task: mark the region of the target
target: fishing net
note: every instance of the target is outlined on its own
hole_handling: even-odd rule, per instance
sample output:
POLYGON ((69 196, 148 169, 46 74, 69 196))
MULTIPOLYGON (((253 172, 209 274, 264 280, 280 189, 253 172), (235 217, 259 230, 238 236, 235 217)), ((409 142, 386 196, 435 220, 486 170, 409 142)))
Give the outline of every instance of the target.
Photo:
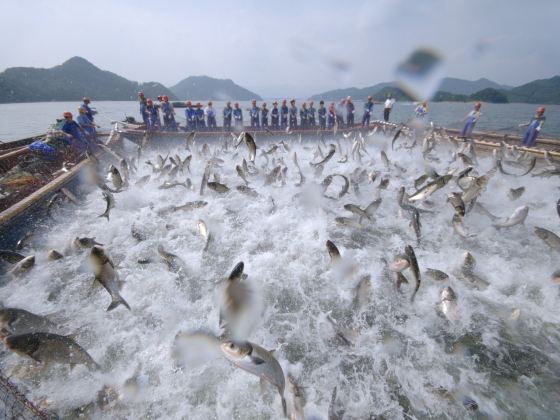
POLYGON ((47 419, 52 418, 40 410, 32 403, 4 376, 0 372, 0 420, 7 419, 25 420, 30 419, 47 419))

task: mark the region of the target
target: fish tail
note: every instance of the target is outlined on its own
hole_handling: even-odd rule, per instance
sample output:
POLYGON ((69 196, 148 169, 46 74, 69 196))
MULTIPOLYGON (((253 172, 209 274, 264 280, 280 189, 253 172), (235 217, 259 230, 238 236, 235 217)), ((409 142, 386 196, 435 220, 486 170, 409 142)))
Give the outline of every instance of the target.
POLYGON ((130 306, 120 294, 116 294, 112 295, 112 301, 108 308, 107 307, 107 311, 110 311, 116 308, 120 305, 124 305, 128 310, 131 310, 130 306))
POLYGON ((110 213, 106 212, 102 214, 97 217, 104 217, 108 220, 106 221, 109 221, 109 214, 110 213))

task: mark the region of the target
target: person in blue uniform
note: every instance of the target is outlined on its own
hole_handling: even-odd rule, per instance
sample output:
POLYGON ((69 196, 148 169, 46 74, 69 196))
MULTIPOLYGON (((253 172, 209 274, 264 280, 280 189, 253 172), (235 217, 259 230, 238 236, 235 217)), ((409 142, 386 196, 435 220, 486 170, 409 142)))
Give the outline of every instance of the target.
POLYGON ((300 128, 302 129, 306 129, 309 127, 308 122, 308 111, 306 102, 303 102, 301 107, 299 111, 300 119, 300 128))
POLYGON ((79 113, 76 121, 83 130, 88 140, 94 142, 96 138, 96 127, 94 123, 90 119, 87 114, 86 109, 82 106, 78 108, 79 113))
POLYGON ((187 101, 185 110, 186 126, 187 131, 191 131, 195 130, 196 126, 195 122, 196 120, 195 110, 192 106, 192 102, 191 101, 187 101))
POLYGON ((481 103, 477 101, 474 105, 474 109, 462 120, 466 120, 466 123, 461 133, 461 137, 470 137, 473 130, 475 126, 481 115, 480 109, 481 107, 481 103))
POLYGON ((147 102, 148 122, 147 130, 152 131, 161 130, 161 124, 159 116, 159 110, 155 106, 151 98, 148 98, 146 102, 147 102))
POLYGON ((316 125, 316 117, 315 119, 316 110, 314 107, 314 102, 312 99, 309 103, 308 114, 308 125, 310 128, 314 128, 316 125))
POLYGON ((355 107, 350 96, 348 96, 346 100, 346 117, 347 127, 351 128, 354 124, 354 121, 355 107))
POLYGON ((78 154, 81 154, 88 150, 92 148, 90 143, 87 139, 86 134, 76 121, 74 121, 72 113, 67 111, 63 113, 64 118, 64 122, 62 126, 62 131, 66 134, 68 139, 70 140, 72 149, 78 154))
POLYGON ((362 127, 368 127, 370 123, 370 120, 374 105, 373 98, 372 96, 368 96, 367 101, 364 105, 364 111, 362 119, 362 127))
POLYGON ((280 111, 280 127, 285 129, 288 125, 288 119, 289 109, 287 105, 286 100, 284 99, 281 106, 280 111))
POLYGON ((278 103, 279 102, 275 101, 273 103, 273 107, 271 111, 271 125, 272 129, 278 129, 279 127, 279 114, 278 103))
POLYGON ((336 123, 340 129, 341 128, 344 127, 344 116, 343 118, 345 107, 346 109, 345 99, 341 99, 339 103, 337 104, 335 108, 336 114, 336 123))
POLYGON ((243 114, 238 102, 234 102, 233 115, 234 121, 234 125, 237 130, 242 130, 243 128, 243 114))
POLYGON ((427 115, 428 111, 427 105, 427 101, 423 100, 415 109, 415 115, 416 119, 423 120, 426 115, 427 115))
POLYGON ((268 118, 269 110, 266 103, 263 103, 261 109, 261 124, 262 128, 268 128, 268 118))
POLYGON ((545 111, 545 107, 539 106, 537 110, 535 115, 529 123, 521 124, 520 123, 519 127, 528 127, 524 135, 522 143, 524 146, 531 147, 535 145, 537 137, 541 130, 546 118, 544 115, 545 111))
POLYGON ((216 115, 215 110, 214 110, 212 101, 208 101, 206 109, 205 107, 204 113, 206 114, 207 121, 207 125, 209 130, 216 129, 217 126, 216 121, 216 115))
POLYGON ((197 102, 195 106, 195 125, 196 129, 200 131, 204 131, 206 128, 204 115, 204 111, 200 102, 197 102))
POLYGON ((233 110, 230 101, 226 102, 226 105, 223 111, 223 125, 224 131, 230 131, 231 129, 231 125, 233 110))
POLYGON ((259 121, 259 109, 256 104, 256 100, 253 99, 251 102, 251 107, 249 110, 250 120, 250 124, 251 128, 257 128, 257 130, 260 126, 259 121))
POLYGON ((97 114, 97 111, 92 109, 89 105, 91 102, 89 98, 87 97, 83 97, 83 104, 80 106, 84 108, 86 112, 85 113, 89 119, 93 124, 94 121, 94 115, 97 114))
POLYGON ((289 125, 290 129, 297 129, 297 115, 298 111, 296 106, 295 103, 295 99, 290 100, 289 117, 289 125))
POLYGON ((318 116, 319 128, 321 129, 325 129, 326 127, 326 117, 327 111, 324 105, 324 101, 320 99, 319 105, 318 112, 317 110, 318 116))
POLYGON ((335 103, 331 102, 329 105, 327 113, 327 129, 331 129, 335 126, 337 117, 335 103))
POLYGON ((166 95, 162 97, 163 100, 161 104, 161 110, 163 114, 164 125, 164 129, 168 131, 177 131, 177 125, 175 119, 175 112, 173 106, 169 101, 169 97, 166 95))
POLYGON ((140 112, 143 121, 147 128, 149 122, 147 108, 147 101, 142 91, 140 91, 139 93, 138 91, 138 96, 140 112))

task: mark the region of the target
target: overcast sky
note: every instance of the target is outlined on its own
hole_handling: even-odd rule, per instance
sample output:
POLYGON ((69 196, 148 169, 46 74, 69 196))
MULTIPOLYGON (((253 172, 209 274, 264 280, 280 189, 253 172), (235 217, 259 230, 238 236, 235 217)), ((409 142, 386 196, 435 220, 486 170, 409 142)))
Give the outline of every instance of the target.
POLYGON ((515 85, 560 74, 560 24, 560 0, 480 0, 458 1, 453 0, 411 1, 400 0, 308 1, 301 0, 255 1, 143 1, 18 0, 2 2, 0 22, 0 71, 15 66, 52 67, 76 55, 84 57, 99 67, 135 81, 158 81, 169 86, 190 75, 203 75, 232 79, 238 84, 265 96, 304 96, 339 87, 362 87, 393 79, 395 66, 418 47, 429 46, 444 55, 445 75, 470 79, 485 77, 500 83, 515 85))

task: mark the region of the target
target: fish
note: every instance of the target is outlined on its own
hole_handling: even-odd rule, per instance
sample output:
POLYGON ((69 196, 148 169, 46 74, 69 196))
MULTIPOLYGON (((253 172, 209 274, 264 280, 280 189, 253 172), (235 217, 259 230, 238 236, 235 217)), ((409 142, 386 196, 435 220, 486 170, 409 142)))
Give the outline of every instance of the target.
POLYGON ((428 175, 424 174, 425 175, 422 175, 416 179, 415 178, 414 185, 417 190, 428 178, 428 175))
POLYGON ((208 183, 207 181, 207 186, 214 191, 218 193, 226 193, 230 191, 230 189, 224 184, 222 184, 218 182, 213 181, 209 181, 208 183))
POLYGON ((476 178, 475 179, 470 187, 466 189, 462 197, 464 202, 467 203, 478 197, 481 193, 486 187, 488 183, 495 173, 496 169, 494 168, 484 175, 476 178))
POLYGON ((34 267, 35 263, 35 256, 31 255, 24 258, 15 264, 13 268, 9 271, 12 275, 17 276, 23 275, 29 271, 34 267))
POLYGON ((410 261, 408 256, 404 254, 400 254, 396 256, 388 267, 389 271, 394 272, 401 272, 406 269, 410 267, 410 261))
POLYGON ((333 389, 331 396, 331 400, 329 404, 327 419, 330 420, 343 420, 345 412, 345 408, 344 407, 337 397, 337 385, 333 389))
POLYGON ((17 308, 0 308, 0 330, 9 335, 17 335, 38 332, 55 332, 59 329, 55 324, 44 317, 30 312, 26 310, 17 308))
POLYGON ((15 248, 16 250, 20 250, 31 244, 34 239, 35 239, 35 235, 33 232, 29 231, 28 232, 24 234, 24 236, 17 241, 15 248))
POLYGON ((82 250, 91 248, 96 245, 100 246, 104 245, 95 241, 95 237, 77 237, 71 242, 71 246, 72 250, 76 251, 80 251, 82 250))
POLYGON ((264 186, 269 185, 276 181, 282 169, 280 165, 274 167, 269 174, 267 174, 265 179, 264 186))
POLYGON ((394 150, 394 145, 396 141, 399 137, 402 131, 402 127, 400 128, 399 128, 393 137, 391 144, 391 149, 394 150))
POLYGON ((326 243, 327 250, 329 254, 331 260, 331 264, 334 264, 341 260, 341 255, 337 247, 331 240, 327 240, 326 243))
POLYGON ((107 191, 102 191, 103 196, 106 203, 106 209, 104 213, 98 216, 99 217, 105 217, 109 221, 110 210, 115 207, 115 200, 113 194, 107 191))
POLYGON ((259 195, 256 190, 247 186, 246 186, 241 185, 236 187, 236 190, 243 194, 253 197, 258 197, 259 195))
POLYGON ((244 133, 244 139, 247 147, 249 151, 249 161, 254 162, 255 162, 256 154, 257 147, 254 139, 252 135, 248 133, 244 133))
POLYGON ((235 265, 229 276, 225 282, 221 291, 219 322, 219 327, 226 327, 237 337, 247 335, 254 325, 254 320, 248 319, 251 316, 255 301, 254 298, 254 293, 250 286, 247 282, 241 281, 248 276, 243 273, 245 264, 241 261, 235 265))
POLYGON ((420 244, 421 234, 421 228, 420 215, 418 209, 414 209, 412 213, 412 216, 410 224, 414 231, 417 239, 417 244, 419 245, 420 244))
POLYGON ((426 275, 438 281, 444 281, 449 280, 449 275, 444 272, 440 270, 429 268, 427 268, 425 272, 426 275))
POLYGON ((145 185, 150 181, 151 175, 148 174, 140 178, 135 182, 135 186, 141 187, 145 185))
POLYGON ((2 260, 6 262, 11 264, 15 264, 19 262, 25 258, 25 256, 17 252, 9 250, 0 250, 0 260, 2 260))
POLYGON ((560 284, 560 270, 556 270, 556 271, 552 273, 551 278, 554 283, 559 284, 560 284))
POLYGON ((559 216, 560 218, 560 198, 557 202, 556 207, 557 213, 559 216))
POLYGON ((432 195, 433 193, 442 188, 447 184, 452 177, 452 175, 444 175, 429 183, 425 186, 419 190, 415 192, 412 196, 408 197, 408 200, 413 201, 423 200, 432 195))
POLYGON ((238 175, 245 183, 247 186, 249 183, 249 181, 247 179, 242 167, 240 165, 236 165, 236 168, 235 168, 238 175))
POLYGON ((188 186, 186 182, 173 182, 167 181, 162 184, 163 185, 158 186, 158 189, 162 190, 166 189, 170 189, 179 186, 181 186, 187 189, 188 189, 188 186))
POLYGON ((47 259, 51 261, 58 260, 64 258, 64 255, 56 250, 53 249, 49 251, 47 255, 47 259))
POLYGON ((111 182, 117 191, 121 191, 125 186, 125 182, 121 175, 119 171, 114 165, 110 165, 107 176, 107 181, 111 182))
POLYGON ((202 178, 200 190, 200 195, 203 195, 204 189, 208 182, 210 173, 210 166, 208 165, 206 165, 204 173, 202 178))
POLYGON ((452 221, 452 226, 455 232, 460 236, 465 239, 470 238, 474 236, 473 234, 469 233, 462 223, 463 219, 459 214, 455 213, 453 216, 452 221))
POLYGON ((336 149, 335 145, 331 144, 328 152, 324 159, 316 163, 310 163, 311 166, 317 167, 326 163, 332 158, 336 150, 336 149))
POLYGON ((508 196, 512 201, 518 199, 525 192, 525 188, 526 187, 522 186, 518 188, 511 188, 508 192, 508 196))
POLYGON ((187 135, 186 139, 185 148, 190 151, 191 149, 194 145, 194 140, 196 135, 196 131, 192 131, 187 135))
POLYGON ((546 229, 539 227, 535 227, 534 231, 536 236, 543 240, 549 247, 559 252, 560 252, 560 237, 554 233, 546 229))
POLYGON ((168 270, 175 273, 179 273, 185 269, 185 265, 181 258, 174 254, 166 251, 161 243, 157 248, 157 251, 162 261, 166 263, 168 270))
POLYGON ((284 417, 287 417, 287 404, 284 396, 285 386, 285 380, 284 373, 280 365, 271 352, 256 344, 248 341, 240 342, 226 341, 221 344, 220 348, 225 358, 236 366, 270 383, 277 388, 280 395, 284 417))
POLYGON ((360 227, 360 225, 354 218, 340 217, 335 217, 334 221, 338 224, 343 226, 347 226, 360 227))
POLYGON ((198 231, 205 240, 205 245, 203 249, 203 252, 207 250, 210 243, 211 239, 212 238, 210 233, 205 222, 201 219, 200 218, 197 222, 197 227, 198 231))
POLYGON ((130 177, 130 168, 128 162, 125 158, 122 158, 119 163, 120 169, 121 174, 122 172, 123 179, 128 180, 130 177))
POLYGON ((461 275, 462 279, 467 281, 470 284, 479 290, 484 290, 489 286, 489 282, 481 277, 474 273, 474 269, 476 266, 476 261, 473 255, 469 252, 465 252, 463 262, 461 268, 461 275))
POLYGON ((514 210, 511 216, 510 216, 502 223, 497 223, 493 225, 498 229, 505 228, 514 226, 518 224, 523 224, 528 215, 529 210, 528 206, 521 206, 514 210))
POLYGON ((448 196, 447 200, 453 207, 456 215, 463 217, 465 216, 465 204, 462 199, 462 195, 461 193, 453 192, 448 196))
POLYGON ((306 398, 303 389, 299 386, 294 377, 290 374, 287 374, 287 380, 288 390, 292 395, 293 410, 291 412, 289 418, 291 420, 305 420, 304 411, 304 407, 306 403, 306 398))
POLYGON ((130 306, 120 294, 117 285, 117 276, 114 263, 112 261, 101 246, 95 245, 91 248, 90 257, 96 281, 97 281, 104 287, 111 297, 111 302, 106 311, 110 311, 121 305, 125 306, 129 310, 131 310, 130 306))
POLYGON ((377 209, 381 203, 382 199, 378 198, 369 204, 365 209, 361 209, 358 205, 352 204, 348 204, 344 205, 344 209, 359 216, 360 223, 363 217, 373 222, 373 214, 377 209))
POLYGON ((362 309, 369 304, 371 297, 372 286, 371 279, 371 275, 366 275, 361 278, 357 284, 354 289, 354 298, 353 303, 354 307, 358 310, 362 309))
POLYGON ((457 295, 451 287, 447 286, 441 290, 440 295, 440 299, 439 308, 441 312, 448 320, 453 321, 458 318, 457 309, 457 295))
POLYGON ((421 276, 420 271, 415 253, 413 248, 408 244, 405 248, 405 253, 409 260, 410 264, 410 268, 412 272, 415 279, 416 285, 415 283, 415 288, 411 296, 410 301, 413 302, 416 295, 419 289, 421 281, 421 276))
POLYGON ((80 364, 85 364, 90 370, 98 370, 100 367, 86 351, 71 338, 64 336, 46 332, 35 332, 31 333, 16 335, 11 335, 5 338, 4 342, 7 348, 20 355, 27 356, 40 363, 46 364, 53 363, 69 364, 72 366, 80 364))

